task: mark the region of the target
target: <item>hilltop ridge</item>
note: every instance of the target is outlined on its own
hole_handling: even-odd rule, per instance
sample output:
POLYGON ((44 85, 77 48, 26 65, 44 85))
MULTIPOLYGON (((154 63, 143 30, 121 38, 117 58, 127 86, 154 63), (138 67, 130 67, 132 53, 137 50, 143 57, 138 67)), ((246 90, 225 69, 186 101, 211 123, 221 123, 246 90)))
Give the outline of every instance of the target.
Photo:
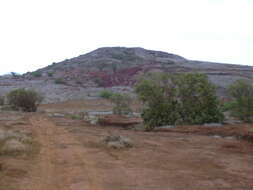
POLYGON ((0 88, 2 93, 6 93, 12 89, 21 87, 28 88, 33 88, 43 92, 47 96, 46 100, 49 102, 64 101, 70 99, 79 99, 96 94, 98 89, 109 88, 126 89, 130 92, 139 77, 145 73, 152 72, 182 73, 193 72, 199 72, 207 74, 209 78, 217 87, 219 95, 226 96, 226 89, 230 84, 239 79, 246 79, 253 83, 253 67, 247 66, 198 61, 191 60, 175 54, 158 51, 148 50, 138 47, 133 48, 119 47, 103 47, 82 55, 56 63, 50 65, 33 72, 30 72, 18 77, 0 77, 0 88))

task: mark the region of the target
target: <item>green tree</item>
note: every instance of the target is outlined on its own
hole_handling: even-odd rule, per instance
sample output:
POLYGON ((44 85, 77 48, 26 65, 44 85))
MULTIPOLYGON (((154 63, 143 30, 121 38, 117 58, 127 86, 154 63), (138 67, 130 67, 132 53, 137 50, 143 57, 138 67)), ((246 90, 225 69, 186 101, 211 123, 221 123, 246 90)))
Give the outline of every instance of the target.
POLYGON ((166 74, 157 73, 153 73, 143 77, 136 86, 135 90, 143 104, 142 118, 143 118, 145 124, 147 129, 150 130, 157 126, 175 124, 179 120, 180 116, 178 110, 177 112, 178 107, 176 95, 177 91, 175 87, 176 83, 174 76, 170 76, 166 74))
POLYGON ((219 106, 219 102, 215 92, 215 88, 208 80, 206 75, 197 73, 189 74, 177 74, 171 75, 163 73, 156 73, 145 77, 137 84, 135 89, 140 99, 144 104, 142 116, 147 127, 147 129, 151 129, 157 126, 165 125, 169 125, 181 123, 192 124, 198 124, 214 122, 221 122, 224 118, 219 106))
POLYGON ((249 81, 243 80, 238 80, 232 84, 229 88, 230 95, 231 95, 235 102, 232 108, 232 114, 238 117, 242 120, 248 122, 252 122, 253 120, 253 86, 249 81))
POLYGON ((180 109, 180 114, 182 119, 185 123, 192 124, 198 124, 214 122, 221 122, 224 118, 220 105, 219 101, 216 95, 216 89, 214 85, 209 82, 207 75, 198 73, 189 73, 185 74, 178 75, 177 80, 177 84, 178 92, 177 96, 180 109))
POLYGON ((127 94, 114 93, 110 98, 111 102, 114 104, 113 113, 119 115, 126 115, 132 113, 132 111, 130 107, 132 101, 131 97, 127 94))

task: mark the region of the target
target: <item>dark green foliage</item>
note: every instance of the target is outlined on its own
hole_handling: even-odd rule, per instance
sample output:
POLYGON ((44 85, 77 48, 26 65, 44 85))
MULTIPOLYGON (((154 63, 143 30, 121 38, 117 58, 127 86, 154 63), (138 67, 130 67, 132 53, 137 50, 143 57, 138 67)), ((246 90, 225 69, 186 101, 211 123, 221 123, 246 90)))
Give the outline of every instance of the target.
POLYGON ((101 98, 110 99, 114 94, 112 91, 108 90, 105 90, 101 91, 99 95, 101 98))
POLYGON ((233 110, 236 105, 236 102, 234 101, 227 101, 229 102, 224 102, 221 107, 222 111, 224 112, 233 110))
POLYGON ((57 79, 56 78, 54 82, 56 83, 54 84, 66 84, 66 83, 63 78, 58 78, 57 79))
POLYGON ((174 77, 170 77, 169 75, 157 73, 154 73, 142 79, 136 86, 136 91, 140 99, 144 104, 144 108, 142 114, 143 119, 147 129, 151 129, 155 127, 155 126, 159 126, 176 123, 180 117, 177 111, 176 112, 177 108, 176 89, 172 87, 175 86, 175 82, 174 77))
POLYGON ((130 107, 131 102, 132 100, 130 96, 126 94, 114 93, 110 98, 110 99, 114 105, 113 112, 114 114, 121 115, 126 115, 132 113, 132 111, 130 107))
POLYGON ((215 88, 208 80, 207 76, 203 74, 182 74, 172 75, 157 73, 155 73, 141 80, 136 86, 136 91, 139 97, 144 102, 144 108, 142 114, 145 123, 148 129, 151 129, 157 126, 168 125, 172 125, 181 123, 190 124, 198 124, 214 122, 221 122, 224 118, 219 106, 219 102, 215 94, 215 88))
POLYGON ((186 74, 178 75, 178 79, 177 86, 178 90, 179 106, 181 118, 185 123, 192 124, 198 124, 214 122, 221 122, 224 118, 220 108, 220 104, 218 99, 216 95, 215 86, 211 84, 208 80, 207 76, 203 74, 195 73, 197 74, 186 74))
POLYGON ((104 86, 102 85, 104 84, 102 79, 98 77, 93 79, 94 83, 98 85, 100 87, 104 86))
POLYGON ((43 97, 36 92, 32 90, 21 89, 17 89, 12 91, 7 95, 8 104, 9 103, 12 107, 13 109, 18 110, 22 109, 20 110, 27 112, 34 112, 36 111, 38 106, 42 101, 43 97))
POLYGON ((3 106, 4 104, 5 99, 4 98, 3 96, 0 96, 0 106, 3 106))
POLYGON ((49 72, 47 73, 48 77, 51 77, 55 74, 53 72, 49 72))
POLYGON ((249 82, 245 80, 239 80, 237 81, 229 87, 229 91, 235 102, 233 107, 232 109, 232 113, 233 115, 238 117, 244 121, 248 122, 252 122, 253 120, 253 85, 249 82))
POLYGON ((41 77, 42 75, 42 73, 38 71, 34 71, 36 72, 32 72, 31 75, 34 77, 41 77))

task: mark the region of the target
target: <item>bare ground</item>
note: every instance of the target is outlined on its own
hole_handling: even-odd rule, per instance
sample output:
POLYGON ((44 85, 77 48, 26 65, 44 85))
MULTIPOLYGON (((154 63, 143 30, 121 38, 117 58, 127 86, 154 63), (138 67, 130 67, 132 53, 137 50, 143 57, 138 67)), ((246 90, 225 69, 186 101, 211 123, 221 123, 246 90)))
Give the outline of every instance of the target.
POLYGON ((253 144, 247 141, 230 137, 220 138, 192 132, 184 133, 177 131, 163 132, 165 131, 151 132, 134 131, 108 126, 92 126, 82 121, 68 119, 66 118, 50 118, 43 113, 39 114, 29 114, 22 118, 23 123, 17 122, 12 124, 8 121, 1 122, 1 127, 17 128, 32 132, 35 142, 41 146, 34 146, 39 150, 32 154, 15 156, 0 156, 0 162, 2 169, 0 167, 0 190, 113 190, 205 190, 253 190, 253 144), (109 134, 123 135, 130 138, 134 143, 134 147, 129 149, 120 150, 110 149, 100 143, 102 137, 109 134), (5 126, 6 122, 10 124, 5 126))

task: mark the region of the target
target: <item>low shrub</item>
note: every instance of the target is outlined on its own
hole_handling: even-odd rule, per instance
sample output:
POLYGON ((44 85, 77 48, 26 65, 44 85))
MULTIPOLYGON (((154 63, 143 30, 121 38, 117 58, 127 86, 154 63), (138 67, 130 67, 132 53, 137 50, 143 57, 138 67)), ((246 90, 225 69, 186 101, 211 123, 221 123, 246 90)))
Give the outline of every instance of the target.
POLYGON ((51 77, 55 74, 53 72, 49 72, 47 73, 48 77, 51 77))
POLYGON ((5 101, 5 98, 2 96, 0 96, 0 106, 3 106, 5 101))
POLYGON ((32 72, 31 75, 34 77, 41 77, 42 75, 42 73, 38 71, 34 71, 36 72, 32 72))
POLYGON ((54 83, 55 81, 55 84, 66 84, 66 80, 65 82, 63 78, 57 78, 59 79, 55 79, 54 83))
POLYGON ((21 110, 27 112, 33 112, 37 111, 37 108, 42 101, 43 100, 42 96, 35 91, 33 90, 21 89, 17 89, 12 91, 7 95, 8 104, 11 105, 14 110, 21 110))
POLYGON ((108 90, 105 90, 101 91, 99 95, 101 98, 110 99, 114 94, 112 91, 108 90))
POLYGON ((132 111, 130 107, 132 101, 131 97, 127 94, 114 93, 110 98, 111 102, 114 104, 113 113, 119 115, 127 115, 132 113, 132 111))

